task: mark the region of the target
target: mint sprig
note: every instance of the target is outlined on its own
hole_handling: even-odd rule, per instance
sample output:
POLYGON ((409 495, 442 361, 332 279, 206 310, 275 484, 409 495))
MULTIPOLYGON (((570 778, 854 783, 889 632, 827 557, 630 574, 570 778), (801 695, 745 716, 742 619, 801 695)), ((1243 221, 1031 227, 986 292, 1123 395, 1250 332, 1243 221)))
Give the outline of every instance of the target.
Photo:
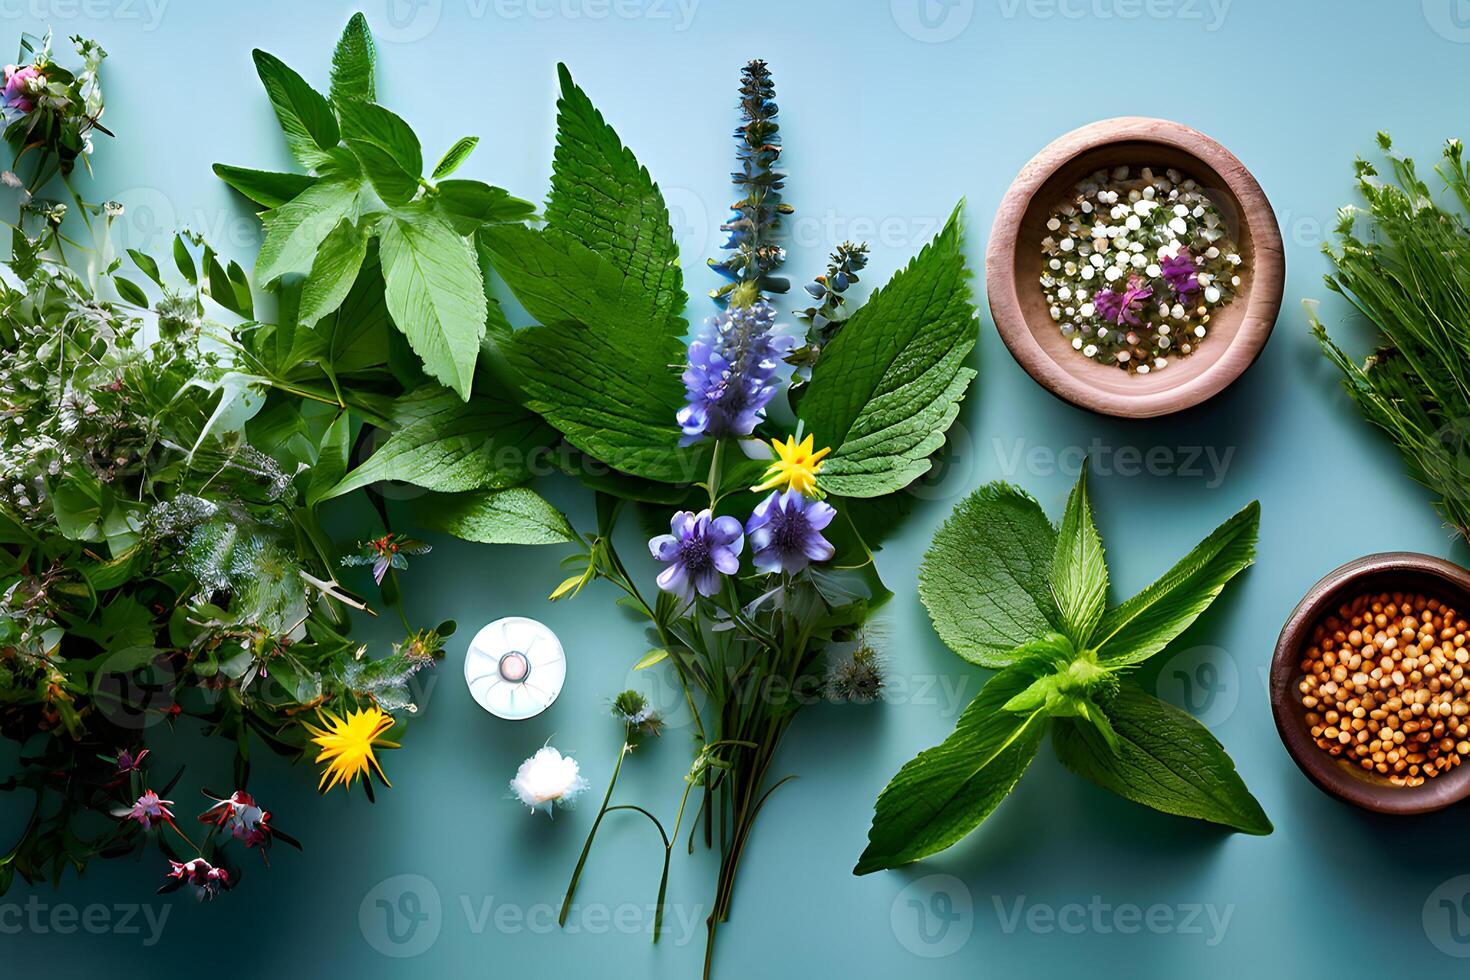
POLYGON ((966 498, 936 535, 921 568, 920 595, 942 639, 964 659, 1000 670, 963 713, 953 734, 939 746, 921 753, 902 768, 877 799, 868 845, 853 872, 859 874, 900 866, 943 850, 981 824, 1015 786, 1049 730, 1063 765, 1106 789, 1161 812, 1213 822, 1245 833, 1268 834, 1273 828, 1218 741, 1191 716, 1143 691, 1128 676, 1133 668, 1161 651, 1208 607, 1228 581, 1253 562, 1260 508, 1255 501, 1219 527, 1168 572, 1133 598, 1107 610, 1109 577, 1089 498, 1084 468, 1057 529, 1028 494, 1002 483, 988 484, 966 498))

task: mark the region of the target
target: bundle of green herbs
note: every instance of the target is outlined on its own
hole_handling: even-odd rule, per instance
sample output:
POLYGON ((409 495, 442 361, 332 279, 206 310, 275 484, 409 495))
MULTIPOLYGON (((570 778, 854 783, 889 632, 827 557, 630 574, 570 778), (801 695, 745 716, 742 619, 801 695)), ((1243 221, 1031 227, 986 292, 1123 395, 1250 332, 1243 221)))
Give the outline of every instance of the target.
POLYGON ((1305 303, 1313 331, 1328 356, 1344 374, 1344 386, 1366 419, 1383 430, 1398 448, 1410 475, 1436 495, 1436 509, 1460 536, 1470 539, 1470 229, 1465 220, 1470 207, 1470 180, 1460 140, 1448 140, 1436 172, 1454 203, 1440 204, 1410 158, 1394 155, 1388 135, 1380 132, 1377 142, 1387 157, 1392 180, 1384 180, 1371 162, 1359 158, 1354 166, 1365 207, 1345 207, 1340 213, 1336 246, 1323 245, 1335 271, 1325 277, 1327 286, 1341 295, 1379 332, 1378 348, 1360 364, 1329 337, 1314 301, 1305 303))

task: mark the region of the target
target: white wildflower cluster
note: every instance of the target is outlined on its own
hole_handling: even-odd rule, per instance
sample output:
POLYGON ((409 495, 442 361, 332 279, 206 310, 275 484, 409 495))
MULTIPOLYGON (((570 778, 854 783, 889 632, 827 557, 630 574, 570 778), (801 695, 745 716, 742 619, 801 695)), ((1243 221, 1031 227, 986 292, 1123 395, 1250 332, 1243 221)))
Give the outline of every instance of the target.
POLYGON ((1052 317, 1073 348, 1088 358, 1142 375, 1168 367, 1170 357, 1191 354, 1207 336, 1212 313, 1235 297, 1242 284, 1242 258, 1215 206, 1199 183, 1172 168, 1157 172, 1150 167, 1100 170, 1076 185, 1073 196, 1049 217, 1042 245, 1043 269, 1040 281, 1052 317))

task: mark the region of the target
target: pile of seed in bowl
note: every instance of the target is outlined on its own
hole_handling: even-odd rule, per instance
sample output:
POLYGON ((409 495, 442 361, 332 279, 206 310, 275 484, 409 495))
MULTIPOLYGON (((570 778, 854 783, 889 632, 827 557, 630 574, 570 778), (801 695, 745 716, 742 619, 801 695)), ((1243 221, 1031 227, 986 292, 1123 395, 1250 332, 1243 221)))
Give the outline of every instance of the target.
POLYGON ((1171 358, 1190 354, 1207 339, 1212 313, 1234 298, 1241 284, 1242 259, 1215 206, 1196 181, 1171 168, 1159 172, 1122 166, 1096 172, 1075 186, 1072 196, 1047 219, 1040 282, 1053 318, 1073 348, 1085 357, 1141 375, 1166 368, 1171 358))
POLYGON ((1411 787, 1449 771, 1470 754, 1470 648, 1466 645, 1470 626, 1449 604, 1423 594, 1394 592, 1360 596, 1327 617, 1317 627, 1299 665, 1303 675, 1298 686, 1310 734, 1322 750, 1384 776, 1394 785, 1411 787))

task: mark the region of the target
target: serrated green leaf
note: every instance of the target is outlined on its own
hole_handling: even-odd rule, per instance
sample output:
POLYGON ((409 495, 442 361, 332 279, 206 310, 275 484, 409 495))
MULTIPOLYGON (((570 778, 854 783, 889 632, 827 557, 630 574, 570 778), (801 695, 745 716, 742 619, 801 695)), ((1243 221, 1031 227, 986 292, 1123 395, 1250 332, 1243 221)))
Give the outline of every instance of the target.
POLYGON ((450 176, 466 160, 476 147, 479 141, 479 136, 463 137, 455 142, 442 157, 432 172, 433 179, 438 180, 450 176))
POLYGON ((311 168, 321 165, 330 159, 327 152, 339 144, 340 136, 337 120, 326 98, 312 88, 300 75, 269 53, 256 49, 253 53, 255 65, 284 133, 291 152, 302 165, 311 168))
POLYGON ((212 169, 219 178, 250 200, 266 208, 277 207, 296 197, 317 182, 318 178, 307 175, 263 171, 216 163, 212 169))
POLYGON ((1053 730, 1053 746, 1060 761, 1072 771, 1122 797, 1166 813, 1209 821, 1251 834, 1271 834, 1273 826, 1236 771, 1234 763, 1211 733, 1193 717, 1125 682, 1114 697, 1101 705, 1117 738, 1115 749, 1091 724, 1059 720, 1053 730))
POLYGON ((436 496, 422 508, 422 521, 426 527, 469 541, 487 544, 508 544, 537 545, 566 543, 577 538, 562 513, 533 491, 522 486, 506 489, 436 496))
POLYGON ((350 218, 343 218, 321 243, 303 287, 297 318, 299 325, 310 326, 340 307, 354 284, 367 251, 368 239, 350 218))
POLYGON ((582 89, 575 85, 565 65, 558 65, 560 95, 557 105, 557 146, 554 154, 552 184, 546 208, 547 225, 571 236, 598 253, 650 295, 652 307, 661 315, 681 313, 687 304, 678 253, 663 197, 654 181, 595 108, 582 89))
POLYGON ((339 104, 352 99, 375 101, 375 46, 366 18, 361 12, 356 12, 349 20, 333 53, 329 93, 333 101, 339 104))
POLYGON ((1085 465, 1069 497, 1058 533, 1050 580, 1063 631, 1079 649, 1087 647, 1093 632, 1105 612, 1109 578, 1101 539, 1095 526, 1087 486, 1087 469, 1085 465))
POLYGON ((482 225, 523 221, 534 215, 535 209, 531 203, 512 196, 504 189, 475 180, 454 179, 441 181, 435 187, 435 200, 459 233, 468 236, 474 234, 482 225))
POLYGON ((477 258, 467 241, 440 215, 426 207, 421 206, 389 216, 380 226, 379 254, 386 285, 386 303, 393 321, 423 362, 426 372, 459 393, 462 398, 468 398, 479 348, 486 329, 486 300, 477 258))
POLYGON ((397 401, 394 412, 395 431, 371 457, 322 495, 323 501, 380 481, 401 481, 443 493, 509 488, 529 480, 536 453, 551 443, 555 434, 536 416, 498 394, 476 395, 465 402, 447 388, 425 386, 406 394, 397 401))
POLYGON ((1254 501, 1215 530, 1163 576, 1129 600, 1105 614, 1091 639, 1102 660, 1110 665, 1138 664, 1159 652, 1188 627, 1213 602, 1228 581, 1253 563, 1260 516, 1259 503, 1254 501))
POLYGON ((581 242, 552 228, 539 232, 518 225, 483 228, 481 238, 494 257, 496 267, 522 304, 543 326, 517 331, 507 355, 522 375, 529 406, 562 431, 573 445, 618 470, 664 483, 689 483, 701 476, 697 454, 677 446, 680 433, 675 421, 684 392, 673 366, 683 358, 684 320, 658 308, 655 297, 581 242))
POLYGON ((356 218, 359 201, 359 184, 343 181, 323 181, 309 188, 287 203, 266 213, 263 218, 265 238, 256 261, 256 278, 265 287, 284 275, 294 273, 305 274, 309 272, 321 243, 343 218, 356 218))
POLYGON ((1015 666, 992 678, 962 714, 953 733, 940 745, 925 751, 903 766, 878 797, 866 848, 853 871, 857 876, 910 863, 949 847, 976 828, 1014 788, 1037 751, 1048 724, 1044 713, 1015 714, 1000 707, 1027 687, 1035 677, 1026 666, 1015 666))
POLYGON ((1006 667, 1024 654, 1016 648, 1054 631, 1057 615, 1048 580, 1057 534, 1038 503, 1025 492, 1004 483, 991 483, 977 490, 960 503, 935 536, 920 568, 919 593, 942 640, 962 658, 987 667, 1006 667))
POLYGON ((338 105, 343 140, 361 164, 364 172, 376 191, 389 205, 404 205, 417 194, 423 167, 421 146, 416 136, 405 121, 389 110, 372 102, 351 100, 338 105))
POLYGON ((975 371, 962 365, 978 335, 963 252, 959 207, 933 241, 847 320, 838 336, 822 351, 798 411, 807 432, 833 451, 823 467, 821 486, 840 496, 874 497, 900 490, 931 469, 930 455, 941 448, 975 371))

